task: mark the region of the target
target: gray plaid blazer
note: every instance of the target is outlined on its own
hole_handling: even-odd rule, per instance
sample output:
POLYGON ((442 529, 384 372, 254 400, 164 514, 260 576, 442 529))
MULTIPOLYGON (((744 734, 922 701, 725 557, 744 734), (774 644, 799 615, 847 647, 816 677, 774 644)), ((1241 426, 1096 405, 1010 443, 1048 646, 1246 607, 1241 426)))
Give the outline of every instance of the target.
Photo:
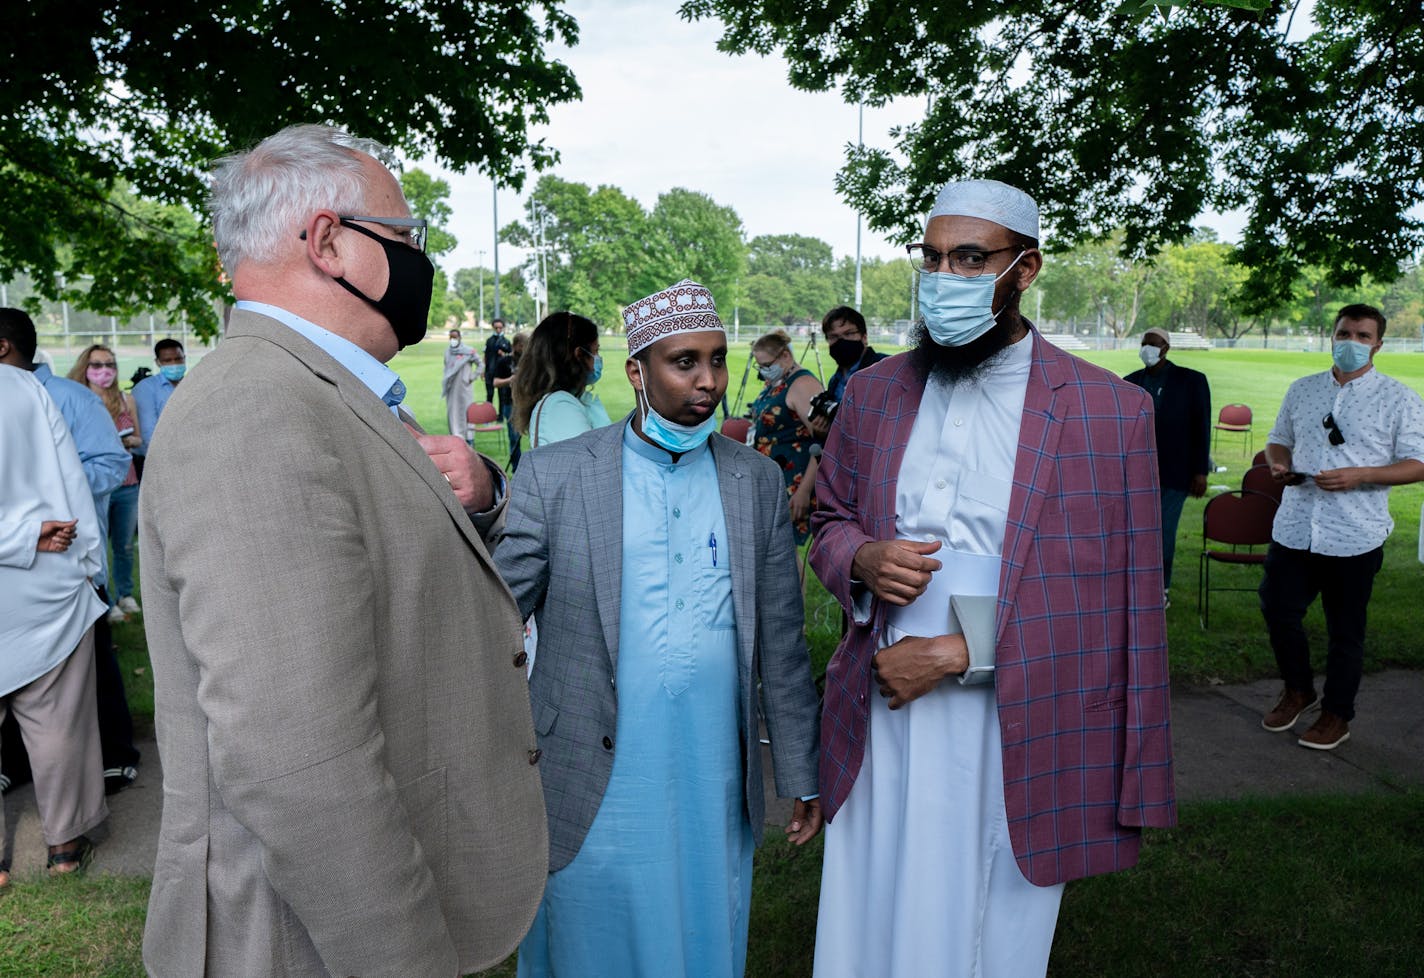
MULTIPOLYGON (((575 857, 601 804, 613 766, 617 702, 616 687, 622 560, 622 440, 626 420, 525 454, 513 482, 505 531, 494 558, 524 614, 537 616, 538 650, 530 688, 533 720, 543 754, 540 765, 550 832, 550 872, 563 868, 575 857)), ((786 494, 781 472, 772 461, 742 444, 714 435, 711 444, 730 543, 733 605, 737 623, 746 811, 759 844, 764 818, 757 681, 771 742, 777 792, 787 798, 816 792, 819 709, 803 635, 804 617, 786 494)))

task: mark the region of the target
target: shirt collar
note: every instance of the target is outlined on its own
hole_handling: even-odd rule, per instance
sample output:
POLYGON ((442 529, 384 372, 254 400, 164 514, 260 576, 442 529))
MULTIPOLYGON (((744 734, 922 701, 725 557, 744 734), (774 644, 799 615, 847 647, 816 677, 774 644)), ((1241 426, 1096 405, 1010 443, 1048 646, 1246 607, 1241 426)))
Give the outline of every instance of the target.
POLYGON ((351 341, 286 310, 270 304, 248 300, 240 300, 235 304, 235 308, 265 315, 282 323, 311 341, 343 366, 394 411, 406 395, 406 388, 396 373, 369 353, 351 341))
POLYGON ((35 362, 32 372, 35 378, 42 384, 49 378, 53 376, 51 368, 46 364, 42 362, 35 362))

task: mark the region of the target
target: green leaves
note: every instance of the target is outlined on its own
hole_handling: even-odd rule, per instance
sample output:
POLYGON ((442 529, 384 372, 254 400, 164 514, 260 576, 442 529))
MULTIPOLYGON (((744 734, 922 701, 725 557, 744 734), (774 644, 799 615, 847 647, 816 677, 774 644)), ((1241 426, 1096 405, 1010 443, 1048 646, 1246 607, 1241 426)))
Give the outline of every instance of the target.
POLYGON ((94 275, 93 287, 74 300, 103 313, 181 307, 201 334, 217 331, 213 302, 225 293, 201 220, 207 170, 216 157, 251 145, 290 122, 328 121, 415 155, 432 155, 454 170, 475 165, 505 186, 520 187, 527 170, 548 167, 557 157, 552 147, 531 132, 548 121, 548 107, 580 97, 571 70, 545 53, 554 42, 577 43, 577 25, 556 0, 472 0, 461 4, 390 0, 344 0, 339 4, 259 0, 220 0, 207 4, 31 0, 7 10, 6 30, 0 33, 0 168, 0 212, 7 216, 0 234, 0 279, 27 272, 45 297, 59 298, 59 281, 94 275), (116 200, 115 195, 187 212, 187 218, 160 221, 116 200))
POLYGON ((1123 229, 1121 255, 1143 258, 1187 237, 1205 212, 1245 212, 1245 232, 1232 257, 1248 272, 1241 287, 1242 308, 1262 313, 1289 301, 1296 277, 1310 266, 1326 269, 1335 287, 1356 287, 1366 277, 1389 282, 1424 243, 1424 26, 1419 2, 1318 0, 1313 5, 1255 0, 1201 0, 1172 4, 1115 0, 1011 0, 991 5, 935 0, 909 5, 890 0, 842 0, 812 6, 791 0, 699 0, 681 7, 684 17, 716 17, 725 26, 720 48, 733 53, 781 51, 793 85, 839 90, 848 102, 913 97, 928 102, 924 122, 891 133, 887 145, 849 148, 836 187, 875 229, 909 239, 918 235, 929 203, 945 180, 967 177, 994 177, 1023 187, 1039 200, 1050 246, 1061 249, 1123 229))

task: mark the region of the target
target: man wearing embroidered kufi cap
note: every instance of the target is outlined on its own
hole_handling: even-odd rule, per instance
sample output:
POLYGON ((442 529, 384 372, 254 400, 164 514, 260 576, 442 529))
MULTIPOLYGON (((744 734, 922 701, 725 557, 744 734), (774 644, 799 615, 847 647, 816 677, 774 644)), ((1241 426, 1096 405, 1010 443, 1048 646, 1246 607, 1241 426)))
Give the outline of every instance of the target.
POLYGON ((849 381, 819 469, 811 565, 848 613, 850 629, 828 668, 820 772, 827 831, 815 968, 817 978, 953 976, 1020 977, 1045 974, 1064 881, 1134 864, 1143 827, 1174 823, 1157 483, 1150 399, 1142 390, 1045 342, 1020 312, 1020 299, 1042 268, 1037 205, 1027 193, 997 181, 973 180, 946 184, 930 213, 922 242, 910 245, 923 317, 912 350, 856 372, 849 381))
POLYGON ((624 421, 526 454, 511 486, 510 517, 495 559, 524 613, 537 617, 539 648, 530 683, 550 830, 551 870, 543 904, 519 955, 520 976, 740 976, 745 964, 753 848, 764 821, 759 724, 765 716, 779 794, 796 799, 787 833, 798 845, 813 837, 822 825, 816 792, 817 698, 805 645, 795 549, 780 469, 771 460, 715 432, 717 407, 727 386, 726 334, 707 288, 687 279, 628 305, 623 317, 630 352, 625 369, 638 401, 624 421))

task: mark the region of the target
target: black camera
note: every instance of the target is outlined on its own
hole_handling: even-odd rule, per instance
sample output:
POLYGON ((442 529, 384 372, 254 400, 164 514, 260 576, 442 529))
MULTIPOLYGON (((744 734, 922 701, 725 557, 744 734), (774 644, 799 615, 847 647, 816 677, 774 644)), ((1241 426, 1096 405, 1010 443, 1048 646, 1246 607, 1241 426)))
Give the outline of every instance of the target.
POLYGON ((824 390, 811 398, 810 404, 811 408, 809 420, 814 421, 823 416, 828 422, 833 422, 840 405, 839 400, 835 398, 829 390, 824 390))

